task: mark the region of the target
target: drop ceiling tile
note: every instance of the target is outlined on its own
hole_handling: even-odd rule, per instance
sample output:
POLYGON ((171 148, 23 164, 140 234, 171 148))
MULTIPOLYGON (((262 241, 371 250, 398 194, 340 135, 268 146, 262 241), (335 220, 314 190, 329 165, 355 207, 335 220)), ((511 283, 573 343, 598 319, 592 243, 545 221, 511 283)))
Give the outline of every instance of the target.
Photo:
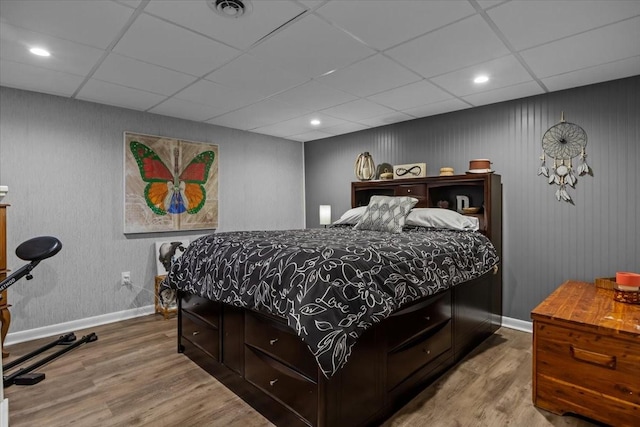
POLYGON ((386 51, 386 54, 426 77, 431 77, 491 59, 498 58, 509 53, 507 48, 483 19, 482 17, 476 15, 423 36, 386 51))
POLYGON ((309 113, 308 112, 271 99, 268 99, 241 109, 227 113, 208 121, 208 123, 245 130, 250 130, 280 122, 309 113))
POLYGON ((463 99, 475 106, 485 105, 494 103, 536 95, 545 93, 538 83, 534 81, 531 81, 510 86, 474 94, 468 96, 464 96, 463 99))
POLYGON ((195 121, 203 121, 209 119, 227 111, 214 106, 201 104, 194 102, 176 98, 169 98, 160 104, 152 108, 149 112, 173 117, 177 117, 195 121))
POLYGON ((133 58, 196 76, 203 76, 240 54, 237 50, 187 30, 148 15, 141 14, 113 49, 114 52, 133 58))
POLYGON ((358 121, 360 123, 372 127, 382 126, 386 125, 400 122, 414 119, 414 117, 404 113, 398 112, 394 112, 382 115, 358 121))
POLYGON ((640 55, 640 16, 620 23, 614 24, 550 43, 521 52, 523 58, 539 78, 543 78, 622 59, 640 55))
POLYGON ((326 109, 322 110, 322 113, 338 118, 350 121, 361 121, 368 118, 393 113, 395 112, 390 109, 366 100, 360 99, 326 109))
POLYGON ((83 77, 26 64, 5 60, 0 61, 0 86, 5 86, 62 96, 70 97, 82 83, 84 79, 83 77))
POLYGON ((116 54, 111 53, 102 63, 93 75, 93 78, 117 84, 163 95, 170 95, 178 91, 197 79, 193 76, 136 60, 116 54))
POLYGON ((471 105, 461 100, 455 98, 424 105, 419 107, 403 110, 404 113, 417 117, 425 117, 455 111, 471 108, 471 105))
POLYGON ((543 84, 551 91, 561 90, 586 85, 617 79, 629 77, 640 74, 640 55, 634 57, 599 65, 542 79, 543 84))
POLYGON ((328 75, 317 78, 319 82, 351 94, 363 97, 377 93, 420 80, 420 76, 408 70, 383 55, 379 54, 363 60, 328 75))
POLYGON ((82 87, 76 98, 80 99, 104 104, 144 111, 165 99, 165 97, 160 95, 125 87, 110 83, 91 79, 82 87))
POLYGON ((457 96, 462 96, 480 92, 484 92, 502 87, 510 86, 524 82, 534 80, 531 76, 515 57, 509 55, 498 59, 466 68, 439 76, 431 79, 432 82, 457 96), (482 84, 477 84, 473 82, 474 78, 479 75, 487 75, 490 80, 482 84))
POLYGON ((0 20, 0 58, 31 65, 77 75, 85 75, 91 70, 103 54, 102 50, 74 42, 15 27, 0 20), (36 46, 45 48, 51 52, 51 57, 42 57, 31 54, 28 49, 36 46))
POLYGON ((201 80, 175 94, 175 98, 215 107, 219 110, 219 114, 225 113, 248 105, 259 101, 261 97, 244 90, 236 88, 232 88, 205 80, 201 80))
POLYGON ((477 2, 480 6, 483 9, 487 9, 491 7, 493 7, 499 4, 503 3, 509 0, 477 0, 477 2))
POLYGON ((253 93, 261 98, 271 95, 292 87, 302 84, 310 79, 289 72, 281 68, 275 67, 257 58, 244 54, 205 77, 208 80, 231 87, 241 88, 245 91, 253 93))
POLYGON ((303 142, 327 138, 334 135, 320 131, 313 131, 301 134, 288 137, 287 139, 303 142))
POLYGON ((339 135, 358 131, 370 128, 369 127, 360 123, 344 122, 346 123, 336 126, 329 127, 322 129, 322 131, 333 135, 339 135))
POLYGON ((310 10, 314 10, 315 9, 327 1, 325 0, 298 0, 298 3, 300 3, 310 10))
POLYGON ((385 106, 398 110, 403 110, 422 105, 426 103, 431 103, 446 99, 452 98, 452 96, 434 85, 425 80, 413 83, 397 88, 368 97, 368 99, 385 106))
POLYGON ((312 15, 308 15, 288 26, 285 31, 278 32, 251 49, 249 53, 273 64, 303 76, 310 77, 316 77, 332 70, 344 67, 351 63, 371 55, 376 52, 358 42, 341 31, 312 15))
POLYGON ((113 0, 116 1, 116 2, 129 7, 135 9, 140 5, 141 1, 142 0, 113 0))
POLYGON ((605 0, 577 1, 573 0, 555 1, 528 1, 511 1, 492 9, 487 13, 514 47, 518 51, 599 27, 640 14, 640 1, 621 1, 605 0))
POLYGON ((357 97, 321 84, 316 81, 309 81, 309 82, 281 93, 273 96, 272 99, 279 101, 308 110, 319 110, 348 102, 357 99, 357 97))
POLYGON ((251 12, 239 18, 229 18, 218 15, 210 8, 205 0, 182 0, 180 1, 151 1, 145 8, 145 12, 158 16, 222 42, 239 49, 244 50, 274 30, 278 28, 304 11, 302 7, 291 1, 265 1, 261 0, 251 2, 252 10, 251 12))
POLYGON ((252 131, 276 136, 285 137, 318 130, 323 131, 328 127, 335 126, 347 123, 343 120, 315 113, 311 113, 271 125, 253 129, 252 131), (321 121, 321 124, 316 126, 310 124, 311 119, 317 119, 321 121))
POLYGON ((316 12, 362 40, 370 46, 382 50, 386 49, 405 41, 428 32, 475 13, 475 9, 467 1, 405 1, 397 0, 392 2, 374 1, 365 2, 351 1, 331 1, 319 8, 316 12))
POLYGON ((50 0, 46 1, 38 0, 28 0, 12 1, 2 0, 0 4, 0 15, 5 21, 26 29, 68 40, 104 49, 108 47, 133 14, 132 9, 111 1, 104 1, 50 0))

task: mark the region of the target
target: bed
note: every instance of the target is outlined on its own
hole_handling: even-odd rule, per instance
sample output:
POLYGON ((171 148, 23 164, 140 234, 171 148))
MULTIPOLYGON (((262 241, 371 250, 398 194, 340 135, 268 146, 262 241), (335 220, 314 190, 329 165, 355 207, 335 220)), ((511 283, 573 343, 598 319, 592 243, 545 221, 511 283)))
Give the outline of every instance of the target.
MULTIPOLYGON (((412 180, 405 185, 424 185, 424 198, 402 193, 404 180, 368 185, 365 193, 352 197, 354 207, 332 226, 324 229, 214 233, 195 240, 173 265, 161 289, 178 291, 178 349, 206 370, 277 425, 348 426, 376 425, 386 418, 498 328, 500 324, 496 293, 500 291, 500 246, 493 243, 486 224, 497 224, 489 214, 490 188, 500 177, 487 175, 447 181, 454 194, 464 185, 475 191, 482 182, 483 205, 482 218, 465 217, 451 211, 422 208, 429 205, 430 183, 443 184, 442 178, 412 180), (390 212, 398 216, 380 227, 380 218, 390 212), (452 227, 440 226, 452 220, 452 227)), ((437 184, 434 195, 442 196, 443 187, 437 184)))

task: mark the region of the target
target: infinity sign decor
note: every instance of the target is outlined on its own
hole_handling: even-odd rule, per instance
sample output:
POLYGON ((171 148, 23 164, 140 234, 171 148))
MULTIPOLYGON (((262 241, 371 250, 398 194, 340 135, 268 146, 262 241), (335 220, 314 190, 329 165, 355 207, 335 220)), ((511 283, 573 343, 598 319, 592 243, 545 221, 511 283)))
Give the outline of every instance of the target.
POLYGON ((426 177, 426 163, 415 163, 413 164, 394 165, 393 170, 394 175, 394 179, 403 178, 411 178, 426 177))

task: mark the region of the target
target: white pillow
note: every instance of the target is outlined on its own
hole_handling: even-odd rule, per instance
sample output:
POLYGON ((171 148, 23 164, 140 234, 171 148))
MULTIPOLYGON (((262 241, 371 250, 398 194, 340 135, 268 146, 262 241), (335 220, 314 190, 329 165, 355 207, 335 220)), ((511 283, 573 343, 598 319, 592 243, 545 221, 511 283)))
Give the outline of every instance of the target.
POLYGON ((355 230, 367 230, 397 233, 402 232, 402 228, 405 224, 406 217, 412 208, 419 200, 415 198, 402 196, 398 197, 382 196, 372 196, 365 212, 358 222, 354 227, 355 230))
POLYGON ((479 228, 479 222, 478 218, 469 216, 462 215, 452 210, 441 208, 415 208, 411 210, 406 219, 406 224, 408 225, 451 229, 458 230, 466 230, 477 231, 479 228))
POLYGON ((362 206, 356 208, 350 209, 343 214, 340 218, 333 223, 333 225, 346 224, 356 224, 360 219, 366 210, 367 206, 362 206))

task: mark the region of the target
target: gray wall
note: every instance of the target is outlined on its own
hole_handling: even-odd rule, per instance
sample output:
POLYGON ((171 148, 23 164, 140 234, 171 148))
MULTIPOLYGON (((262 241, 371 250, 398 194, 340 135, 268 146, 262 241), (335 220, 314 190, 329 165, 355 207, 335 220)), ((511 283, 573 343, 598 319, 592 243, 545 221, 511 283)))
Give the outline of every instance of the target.
POLYGON ((360 152, 369 151, 376 161, 394 164, 426 162, 428 175, 438 175, 440 167, 452 166, 458 174, 468 170, 470 158, 490 158, 503 183, 504 277, 504 316, 529 321, 531 310, 560 284, 569 279, 592 281, 596 277, 610 277, 617 271, 640 271, 640 95, 640 76, 440 115, 305 143, 306 207, 307 226, 318 226, 318 205, 331 204, 333 221, 350 206, 350 182, 354 180, 353 163, 360 152), (575 190, 569 190, 576 205, 555 201, 555 186, 549 186, 544 177, 537 176, 542 136, 547 129, 559 121, 563 110, 567 121, 580 125, 588 135, 587 155, 595 176, 580 178, 575 190))
POLYGON ((301 143, 232 129, 36 93, 0 87, 0 184, 9 186, 9 193, 2 202, 12 204, 8 211, 8 265, 14 270, 25 263, 15 256, 14 249, 19 243, 38 235, 56 235, 63 243, 63 250, 54 257, 44 261, 35 269, 33 281, 21 280, 9 289, 12 318, 10 333, 152 305, 155 270, 154 242, 172 237, 192 238, 205 232, 123 235, 123 131, 130 131, 219 144, 219 231, 255 229, 277 229, 300 228, 304 226, 303 151, 301 143), (134 285, 131 289, 120 287, 121 271, 130 271, 134 285))

